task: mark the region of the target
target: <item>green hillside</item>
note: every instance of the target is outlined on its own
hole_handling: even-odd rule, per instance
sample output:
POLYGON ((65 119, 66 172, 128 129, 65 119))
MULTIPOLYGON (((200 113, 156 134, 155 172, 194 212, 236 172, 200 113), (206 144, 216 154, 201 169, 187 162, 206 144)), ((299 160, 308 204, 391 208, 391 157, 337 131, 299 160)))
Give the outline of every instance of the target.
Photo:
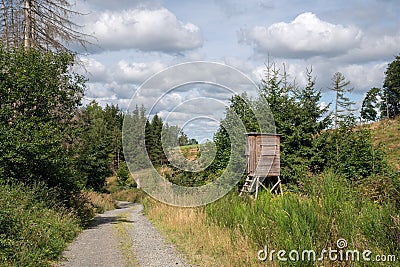
POLYGON ((388 161, 391 164, 400 172, 400 115, 397 118, 389 120, 385 120, 374 123, 370 125, 374 139, 374 143, 377 145, 381 144, 385 150, 388 161))

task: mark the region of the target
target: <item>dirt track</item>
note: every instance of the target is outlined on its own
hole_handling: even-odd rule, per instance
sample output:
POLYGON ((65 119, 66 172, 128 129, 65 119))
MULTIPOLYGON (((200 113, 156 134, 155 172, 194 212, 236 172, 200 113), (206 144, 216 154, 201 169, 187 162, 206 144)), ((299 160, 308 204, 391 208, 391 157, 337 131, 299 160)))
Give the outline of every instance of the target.
POLYGON ((119 209, 106 212, 97 216, 89 228, 85 230, 71 243, 63 254, 64 260, 60 263, 59 267, 68 267, 111 266, 115 267, 130 266, 190 266, 178 254, 172 245, 165 242, 159 233, 143 214, 141 205, 127 202, 119 202, 119 209))

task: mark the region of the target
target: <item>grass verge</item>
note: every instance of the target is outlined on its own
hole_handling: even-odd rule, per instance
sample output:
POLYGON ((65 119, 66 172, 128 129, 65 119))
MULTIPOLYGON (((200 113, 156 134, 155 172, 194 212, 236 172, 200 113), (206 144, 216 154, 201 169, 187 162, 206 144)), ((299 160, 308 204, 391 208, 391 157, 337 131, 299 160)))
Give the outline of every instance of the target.
POLYGON ((110 194, 100 193, 95 192, 91 191, 85 191, 81 193, 83 194, 83 196, 93 207, 95 213, 102 213, 108 210, 112 210, 116 208, 116 203, 113 198, 110 194))
POLYGON ((148 198, 144 203, 145 211, 146 215, 166 237, 168 241, 174 243, 181 252, 186 255, 189 261, 196 266, 259 266, 256 260, 257 251, 248 237, 242 235, 238 229, 234 229, 222 228, 207 220, 207 217, 204 208, 180 208, 166 205, 148 198))
POLYGON ((120 251, 121 251, 126 263, 126 266, 139 266, 138 262, 132 250, 133 244, 133 243, 128 232, 130 228, 132 228, 133 227, 131 223, 128 223, 128 217, 130 213, 128 211, 127 213, 123 213, 118 215, 117 218, 117 223, 114 227, 116 236, 117 236, 118 240, 120 240, 120 251))

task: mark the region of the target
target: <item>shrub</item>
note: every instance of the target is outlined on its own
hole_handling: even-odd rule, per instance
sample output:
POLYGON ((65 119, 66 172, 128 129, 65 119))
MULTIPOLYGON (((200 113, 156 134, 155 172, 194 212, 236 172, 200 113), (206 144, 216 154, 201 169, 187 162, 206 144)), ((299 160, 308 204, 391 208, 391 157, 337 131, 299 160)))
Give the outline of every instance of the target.
POLYGON ((21 184, 8 185, 0 182, 0 266, 51 266, 51 261, 57 260, 65 248, 67 243, 71 241, 81 229, 79 224, 80 220, 71 212, 59 206, 57 207, 49 208, 49 205, 52 201, 48 199, 39 200, 37 196, 41 196, 46 195, 46 190, 42 185, 26 187, 21 184))

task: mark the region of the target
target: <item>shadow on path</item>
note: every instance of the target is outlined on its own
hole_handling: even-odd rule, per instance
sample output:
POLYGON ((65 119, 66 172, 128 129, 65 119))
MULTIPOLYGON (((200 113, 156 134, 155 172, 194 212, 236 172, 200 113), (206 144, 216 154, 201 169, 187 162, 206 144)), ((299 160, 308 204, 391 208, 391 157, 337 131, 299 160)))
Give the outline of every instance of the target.
POLYGON ((124 210, 128 211, 128 209, 134 207, 136 203, 129 202, 125 202, 119 201, 117 204, 117 209, 109 211, 107 211, 103 214, 99 214, 94 218, 93 219, 89 225, 88 229, 92 229, 104 224, 116 224, 119 222, 133 223, 133 221, 121 218, 118 218, 117 215, 124 212, 124 210))

